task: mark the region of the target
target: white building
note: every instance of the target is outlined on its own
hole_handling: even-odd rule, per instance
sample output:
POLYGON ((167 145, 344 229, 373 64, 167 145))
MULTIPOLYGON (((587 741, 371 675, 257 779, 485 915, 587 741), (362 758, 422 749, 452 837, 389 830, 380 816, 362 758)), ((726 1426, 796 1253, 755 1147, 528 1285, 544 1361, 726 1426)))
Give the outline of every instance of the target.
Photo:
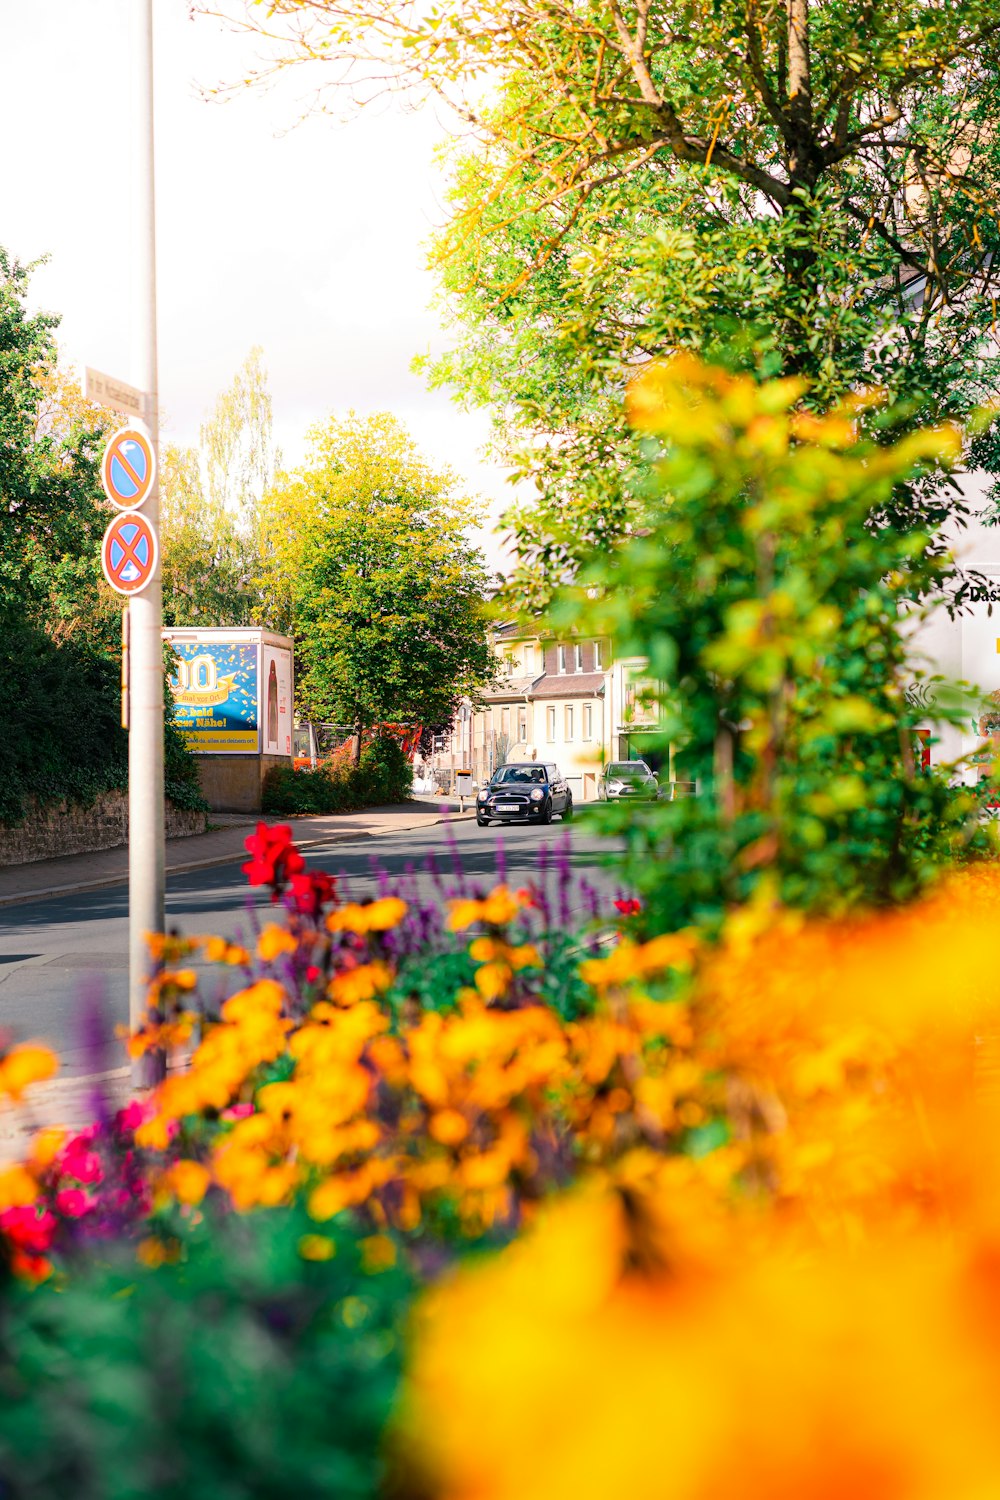
POLYGON ((483 782, 502 761, 532 760, 556 762, 569 783, 576 801, 593 800, 597 795, 597 781, 605 761, 644 757, 642 739, 656 723, 655 709, 645 701, 641 683, 642 660, 615 659, 608 640, 571 636, 561 639, 512 625, 500 627, 492 639, 507 668, 499 684, 457 729, 463 739, 464 761, 469 764, 477 781, 483 782))
MULTIPOLYGON (((965 684, 973 690, 962 728, 936 725, 929 716, 920 733, 926 737, 931 764, 948 764, 975 753, 991 737, 1000 750, 996 737, 1000 728, 1000 604, 975 603, 967 606, 953 620, 942 606, 916 628, 913 637, 914 663, 926 677, 942 677, 947 684, 965 684), (991 713, 990 697, 998 708, 991 713)), ((963 567, 985 576, 1000 594, 1000 527, 987 527, 975 521, 955 533, 954 552, 963 567)), ((917 683, 917 701, 933 700, 936 685, 917 683)), ((962 778, 971 783, 984 773, 975 765, 962 771, 962 778)))

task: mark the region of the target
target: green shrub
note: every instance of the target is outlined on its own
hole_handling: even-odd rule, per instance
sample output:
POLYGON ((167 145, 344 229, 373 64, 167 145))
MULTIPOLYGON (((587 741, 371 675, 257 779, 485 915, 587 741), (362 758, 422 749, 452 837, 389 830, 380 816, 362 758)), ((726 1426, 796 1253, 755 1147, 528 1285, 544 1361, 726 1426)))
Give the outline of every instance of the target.
POLYGON ((354 766, 346 746, 315 769, 272 768, 264 779, 263 811, 274 814, 317 814, 343 812, 404 800, 409 796, 412 782, 412 767, 396 739, 384 735, 363 748, 360 765, 354 766))
POLYGON ((137 1266, 134 1245, 87 1259, 66 1282, 52 1281, 30 1291, 8 1284, 0 1320, 0 1493, 8 1500, 217 1500, 221 1498, 369 1500, 382 1485, 379 1438, 396 1392, 401 1364, 401 1326, 410 1302, 410 1276, 396 1264, 375 1270, 364 1239, 342 1220, 320 1233, 302 1208, 283 1208, 247 1216, 211 1211, 164 1226, 166 1251, 177 1263, 137 1266))
MULTIPOLYGON (((0 823, 12 826, 22 822, 33 805, 44 806, 66 800, 88 807, 103 793, 128 787, 128 738, 121 725, 120 660, 75 637, 56 643, 42 630, 27 625, 0 633, 0 682, 4 687, 0 706, 0 823)), ((165 735, 166 793, 181 808, 204 809, 194 762, 177 731, 170 724, 165 735)))

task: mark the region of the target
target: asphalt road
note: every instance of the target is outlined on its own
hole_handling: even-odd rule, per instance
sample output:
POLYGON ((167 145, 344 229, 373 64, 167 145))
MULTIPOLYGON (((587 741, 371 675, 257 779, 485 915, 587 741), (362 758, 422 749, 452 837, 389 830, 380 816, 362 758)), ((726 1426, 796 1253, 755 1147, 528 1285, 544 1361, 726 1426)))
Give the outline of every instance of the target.
MULTIPOLYGON (((0 1029, 13 1039, 44 1038, 62 1056, 62 1076, 90 1071, 96 1064, 84 1041, 82 1016, 98 1005, 112 1025, 127 1020, 127 885, 123 885, 9 907, 0 912, 0 1029)), ((363 899, 375 893, 387 879, 412 881, 419 896, 457 894, 462 884, 486 890, 502 877, 515 886, 546 878, 555 895, 559 864, 565 869, 567 908, 581 917, 594 903, 594 890, 605 909, 621 888, 614 869, 604 866, 614 851, 579 820, 564 828, 558 821, 546 829, 479 828, 471 821, 308 849, 308 866, 338 874, 342 898, 363 899)), ((249 891, 238 862, 167 879, 167 925, 183 934, 216 933, 232 939, 249 939, 270 899, 265 891, 249 891)), ((123 1059, 117 1050, 105 1063, 116 1067, 123 1059)))

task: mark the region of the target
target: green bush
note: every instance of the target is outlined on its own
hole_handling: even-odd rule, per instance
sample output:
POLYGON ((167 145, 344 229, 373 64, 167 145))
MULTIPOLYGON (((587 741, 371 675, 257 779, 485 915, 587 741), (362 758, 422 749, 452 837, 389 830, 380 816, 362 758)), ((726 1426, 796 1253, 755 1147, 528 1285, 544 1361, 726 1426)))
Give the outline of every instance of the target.
POLYGON ((377 805, 403 801, 409 796, 412 783, 412 766, 395 738, 382 736, 363 748, 360 765, 354 766, 346 751, 340 751, 315 769, 272 768, 264 780, 263 811, 273 814, 316 814, 344 812, 377 805))
POLYGON ((340 1500, 367 1500, 381 1488, 380 1436, 395 1395, 401 1367, 401 1326, 410 1302, 410 1276, 395 1263, 376 1270, 364 1239, 341 1220, 320 1234, 303 1209, 283 1208, 246 1217, 215 1211, 161 1225, 166 1263, 137 1266, 134 1246, 88 1258, 70 1278, 28 1290, 9 1284, 0 1316, 0 1493, 8 1500, 182 1500, 277 1500, 335 1496, 340 1500))
MULTIPOLYGON (((76 637, 56 643, 42 630, 27 625, 0 633, 0 679, 4 690, 0 705, 0 823, 12 826, 22 823, 33 805, 44 806, 66 800, 88 807, 100 794, 128 787, 128 740, 120 722, 120 661, 76 637)), ((179 808, 203 808, 195 764, 172 724, 165 733, 166 793, 179 808)))

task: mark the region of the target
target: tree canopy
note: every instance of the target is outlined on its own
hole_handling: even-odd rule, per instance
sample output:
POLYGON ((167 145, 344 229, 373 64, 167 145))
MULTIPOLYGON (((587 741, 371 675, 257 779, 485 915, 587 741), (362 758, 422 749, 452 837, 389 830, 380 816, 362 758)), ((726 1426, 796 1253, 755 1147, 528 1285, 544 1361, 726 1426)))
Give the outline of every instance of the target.
POLYGON ((296 692, 312 716, 348 725, 359 731, 387 721, 437 727, 448 723, 462 696, 473 695, 492 678, 493 658, 487 642, 484 599, 489 581, 481 555, 466 539, 465 528, 475 519, 470 504, 457 496, 455 476, 432 468, 423 460, 403 426, 387 412, 364 418, 353 413, 342 419, 332 418, 313 430, 311 459, 294 474, 280 476, 264 499, 265 585, 277 602, 277 615, 295 632, 303 666, 296 692))
POLYGON ((92 639, 118 642, 118 604, 100 576, 100 540, 109 515, 98 477, 102 443, 114 424, 113 416, 84 399, 69 376, 59 369, 54 333, 59 317, 46 312, 30 313, 27 304, 31 270, 0 248, 0 622, 7 626, 33 623, 56 635, 84 627, 92 639))
MULTIPOLYGON (((450 99, 471 128, 473 143, 457 153, 451 220, 435 241, 445 293, 459 330, 457 351, 434 370, 471 400, 497 406, 503 445, 517 449, 543 500, 520 516, 522 550, 556 576, 579 549, 622 533, 643 468, 641 440, 625 437, 620 405, 627 375, 652 357, 683 345, 768 376, 784 372, 808 377, 804 401, 819 409, 858 387, 880 386, 926 419, 963 415, 993 392, 998 372, 994 334, 1000 171, 996 130, 1000 23, 989 0, 626 0, 453 0, 433 6, 387 5, 384 0, 272 0, 262 24, 259 7, 246 6, 247 24, 270 32, 280 67, 297 60, 323 63, 322 78, 368 92, 387 85, 424 87, 450 99)), ((893 499, 900 523, 936 523, 962 507, 950 483, 901 484, 893 499)), ((995 439, 984 434, 973 458, 996 469, 995 439)))
POLYGON ((162 454, 162 505, 164 617, 166 625, 275 625, 261 591, 260 500, 281 462, 273 438, 271 401, 261 348, 254 347, 200 429, 198 446, 183 448, 168 444, 162 454))

